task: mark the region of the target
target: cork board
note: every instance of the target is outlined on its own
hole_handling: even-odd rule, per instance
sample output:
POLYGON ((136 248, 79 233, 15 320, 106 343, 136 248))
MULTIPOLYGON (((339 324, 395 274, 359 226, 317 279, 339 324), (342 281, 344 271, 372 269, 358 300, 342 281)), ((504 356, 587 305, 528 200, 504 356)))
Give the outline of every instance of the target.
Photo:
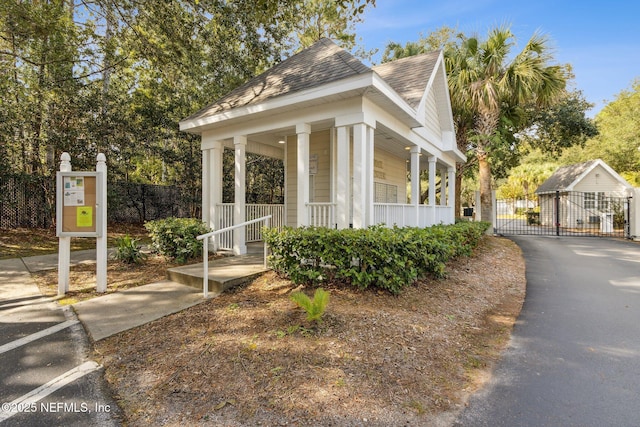
POLYGON ((86 176, 63 176, 63 205, 62 228, 62 232, 96 232, 96 177, 86 176))
POLYGON ((97 237, 101 220, 102 220, 97 204, 100 195, 98 174, 89 172, 66 172, 59 173, 58 182, 58 231, 58 236, 97 237))

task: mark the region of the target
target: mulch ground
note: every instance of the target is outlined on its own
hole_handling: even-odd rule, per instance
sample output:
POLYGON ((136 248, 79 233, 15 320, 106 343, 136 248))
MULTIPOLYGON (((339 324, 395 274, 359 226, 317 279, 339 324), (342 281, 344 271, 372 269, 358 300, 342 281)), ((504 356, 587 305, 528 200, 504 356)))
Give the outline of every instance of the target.
POLYGON ((191 425, 236 426, 263 425, 332 426, 447 425, 471 392, 481 386, 508 340, 512 326, 521 308, 525 292, 524 264, 519 248, 509 240, 485 236, 472 257, 458 259, 448 265, 446 278, 421 280, 398 296, 376 291, 361 291, 337 284, 325 288, 332 294, 321 324, 306 323, 305 313, 289 300, 289 294, 296 286, 270 272, 249 284, 184 311, 95 343, 95 356, 105 367, 105 375, 121 405, 128 425, 191 425))

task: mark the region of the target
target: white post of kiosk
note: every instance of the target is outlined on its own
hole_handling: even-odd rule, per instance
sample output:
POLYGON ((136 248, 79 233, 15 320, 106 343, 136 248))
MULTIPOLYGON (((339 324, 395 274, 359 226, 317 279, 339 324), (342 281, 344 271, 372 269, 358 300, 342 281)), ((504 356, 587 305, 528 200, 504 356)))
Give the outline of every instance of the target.
MULTIPOLYGON (((56 224, 59 241, 58 268, 58 295, 64 295, 69 289, 70 248, 70 243, 71 237, 66 235, 61 236, 57 225, 60 224, 60 218, 58 212, 56 224)), ((72 171, 71 159, 69 153, 65 152, 61 155, 60 173, 63 173, 72 171)), ((60 210, 59 202, 60 186, 58 182, 57 189, 57 212, 61 211, 60 210)))
POLYGON ((58 295, 64 295, 69 288, 70 248, 70 237, 97 237, 96 252, 96 276, 97 292, 106 292, 106 272, 107 260, 106 239, 106 166, 104 153, 97 154, 96 172, 72 172, 69 153, 64 152, 61 157, 60 171, 57 175, 56 231, 59 238, 58 271, 58 295))
POLYGON ((106 219, 107 205, 106 178, 107 173, 106 158, 103 153, 99 153, 97 156, 96 173, 100 174, 100 179, 103 189, 96 201, 96 209, 102 213, 102 220, 97 225, 96 254, 97 258, 96 269, 96 288, 97 292, 102 293, 106 292, 107 288, 107 278, 106 274, 107 270, 107 223, 106 219))

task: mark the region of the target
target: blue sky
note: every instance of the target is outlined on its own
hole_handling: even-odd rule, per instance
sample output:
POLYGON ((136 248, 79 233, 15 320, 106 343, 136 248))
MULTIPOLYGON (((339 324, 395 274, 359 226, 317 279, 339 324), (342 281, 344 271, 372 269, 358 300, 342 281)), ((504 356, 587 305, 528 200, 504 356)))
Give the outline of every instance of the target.
POLYGON ((555 57, 559 63, 571 63, 575 75, 574 86, 583 92, 586 99, 596 105, 587 115, 594 116, 608 102, 612 101, 621 90, 629 89, 634 79, 640 77, 640 0, 554 0, 506 0, 376 0, 376 7, 367 9, 363 23, 357 25, 356 30, 360 45, 368 49, 380 49, 372 61, 379 64, 381 55, 388 42, 393 41, 403 44, 409 41, 414 41, 445 25, 456 28, 467 35, 474 34, 484 37, 490 28, 504 24, 508 24, 516 36, 520 47, 528 40, 535 31, 540 31, 551 39, 555 57))

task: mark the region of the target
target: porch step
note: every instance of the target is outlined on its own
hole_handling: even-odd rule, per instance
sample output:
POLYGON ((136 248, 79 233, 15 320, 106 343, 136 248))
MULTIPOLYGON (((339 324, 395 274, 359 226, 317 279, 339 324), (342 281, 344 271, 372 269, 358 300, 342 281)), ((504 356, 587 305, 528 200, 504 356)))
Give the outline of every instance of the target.
MULTIPOLYGON (((262 254, 249 253, 245 255, 223 257, 217 260, 209 261, 208 290, 211 296, 216 296, 228 289, 248 282, 252 280, 268 270, 264 266, 262 254)), ((177 267, 169 269, 167 273, 169 280, 202 290, 203 286, 203 263, 177 267)))

